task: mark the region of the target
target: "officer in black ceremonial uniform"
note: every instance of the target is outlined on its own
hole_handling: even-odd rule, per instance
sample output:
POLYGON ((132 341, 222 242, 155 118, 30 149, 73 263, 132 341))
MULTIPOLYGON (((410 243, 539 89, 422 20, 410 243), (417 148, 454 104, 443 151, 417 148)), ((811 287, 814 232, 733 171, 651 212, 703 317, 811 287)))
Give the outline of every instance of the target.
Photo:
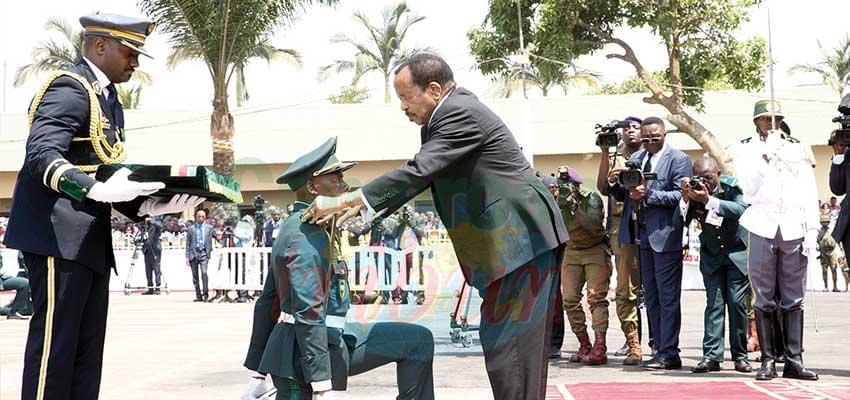
POLYGON ((145 54, 144 41, 153 28, 151 21, 108 14, 97 14, 79 19, 85 30, 84 59, 67 70, 52 73, 36 94, 29 108, 30 133, 26 145, 26 155, 16 183, 5 245, 22 251, 29 270, 34 309, 25 352, 22 392, 22 400, 66 399, 95 400, 99 395, 108 298, 109 270, 115 268, 111 239, 111 208, 138 222, 145 216, 175 212, 197 205, 200 198, 178 195, 172 201, 147 196, 164 187, 160 182, 141 183, 128 181, 129 170, 122 169, 105 182, 97 182, 90 174, 101 164, 122 162, 125 158, 123 113, 114 84, 128 81, 138 64, 138 54, 145 54))
POLYGON ((343 179, 342 173, 356 164, 339 162, 335 157, 336 139, 332 138, 318 148, 296 160, 276 182, 288 184, 296 193, 297 199, 293 206, 293 212, 281 225, 272 253, 272 272, 255 307, 253 331, 245 366, 263 374, 270 373, 278 391, 276 399, 320 399, 331 394, 333 390, 346 390, 348 376, 360 374, 389 363, 397 362, 398 399, 433 399, 433 336, 427 328, 415 324, 396 322, 365 324, 345 321, 350 304, 350 291, 347 279, 347 268, 340 254, 340 232, 333 219, 327 224, 320 225, 302 222, 303 213, 316 195, 336 196, 347 192, 349 188, 343 179))

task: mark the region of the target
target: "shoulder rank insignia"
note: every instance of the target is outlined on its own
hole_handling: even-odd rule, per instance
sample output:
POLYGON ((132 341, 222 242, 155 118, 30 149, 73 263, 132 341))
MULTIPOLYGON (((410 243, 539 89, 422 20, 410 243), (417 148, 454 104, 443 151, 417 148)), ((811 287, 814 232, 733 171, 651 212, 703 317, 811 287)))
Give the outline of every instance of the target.
POLYGON ((100 96, 102 93, 102 89, 103 89, 100 84, 99 81, 95 80, 94 82, 91 82, 91 85, 93 90, 97 96, 100 96))
POLYGON ((740 143, 750 143, 752 139, 752 137, 748 137, 740 141, 740 143))

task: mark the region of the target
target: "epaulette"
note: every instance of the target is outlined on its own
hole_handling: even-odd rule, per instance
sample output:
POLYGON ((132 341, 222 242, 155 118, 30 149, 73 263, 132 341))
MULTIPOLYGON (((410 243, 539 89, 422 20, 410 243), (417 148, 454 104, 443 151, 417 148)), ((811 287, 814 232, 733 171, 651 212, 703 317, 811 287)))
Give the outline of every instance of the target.
POLYGON ((741 142, 739 143, 749 143, 752 139, 752 137, 748 137, 739 141, 741 142))
POLYGON ((783 137, 785 140, 791 143, 799 143, 801 142, 797 139, 789 135, 787 135, 783 137))
POLYGON ((719 180, 721 184, 723 184, 730 187, 736 187, 738 186, 738 182, 736 178, 732 176, 726 175, 721 175, 719 180))

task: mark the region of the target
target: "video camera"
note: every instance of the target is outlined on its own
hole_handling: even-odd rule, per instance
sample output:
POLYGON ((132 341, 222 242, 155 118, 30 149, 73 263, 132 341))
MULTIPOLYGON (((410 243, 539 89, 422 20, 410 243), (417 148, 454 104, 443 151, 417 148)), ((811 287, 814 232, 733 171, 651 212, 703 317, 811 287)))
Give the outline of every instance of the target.
POLYGON ((629 121, 614 120, 605 125, 599 124, 595 124, 596 134, 596 146, 603 147, 616 147, 619 143, 621 139, 621 134, 617 131, 620 129, 627 129, 631 126, 629 121))
POLYGON ((843 144, 847 145, 850 144, 850 93, 846 94, 839 104, 838 111, 842 114, 832 119, 832 122, 841 124, 841 128, 837 130, 834 139, 831 138, 828 143, 829 145, 838 144, 843 144))
POLYGON ((638 162, 634 161, 627 161, 625 165, 626 169, 622 170, 619 175, 618 180, 620 185, 628 189, 640 186, 644 180, 652 180, 657 179, 657 173, 643 173, 638 162))

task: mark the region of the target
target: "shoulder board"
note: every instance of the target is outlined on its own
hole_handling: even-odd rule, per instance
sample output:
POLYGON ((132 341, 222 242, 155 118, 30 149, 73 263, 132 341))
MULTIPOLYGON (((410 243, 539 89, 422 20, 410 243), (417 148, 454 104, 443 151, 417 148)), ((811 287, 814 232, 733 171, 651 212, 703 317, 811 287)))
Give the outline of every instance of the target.
POLYGON ((738 186, 738 183, 736 178, 731 176, 725 175, 721 175, 719 180, 721 184, 723 184, 727 186, 734 187, 738 186))
POLYGON ((752 139, 752 137, 748 137, 742 140, 740 140, 740 143, 749 143, 752 139))
POLYGON ((790 136, 784 136, 784 139, 789 142, 792 143, 799 143, 801 142, 797 139, 789 135, 790 136))

